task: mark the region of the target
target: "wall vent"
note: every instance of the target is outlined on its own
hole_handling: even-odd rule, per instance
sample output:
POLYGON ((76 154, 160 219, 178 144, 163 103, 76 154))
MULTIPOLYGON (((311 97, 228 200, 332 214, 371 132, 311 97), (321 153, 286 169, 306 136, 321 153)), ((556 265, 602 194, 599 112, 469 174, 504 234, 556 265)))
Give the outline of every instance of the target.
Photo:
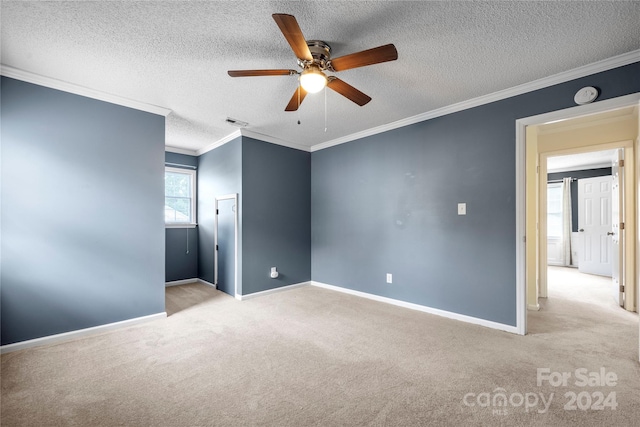
POLYGON ((235 119, 228 117, 227 117, 225 121, 230 124, 237 127, 243 128, 249 125, 247 124, 249 123, 235 119))

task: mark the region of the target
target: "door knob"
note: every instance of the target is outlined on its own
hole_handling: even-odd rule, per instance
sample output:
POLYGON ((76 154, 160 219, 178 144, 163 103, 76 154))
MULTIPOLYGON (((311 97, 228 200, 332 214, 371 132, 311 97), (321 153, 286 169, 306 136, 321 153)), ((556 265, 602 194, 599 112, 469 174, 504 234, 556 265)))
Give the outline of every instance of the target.
POLYGON ((613 232, 607 232, 607 235, 615 235, 615 233, 613 232))
POLYGON ((580 232, 584 232, 584 229, 580 228, 582 229, 577 230, 580 232))

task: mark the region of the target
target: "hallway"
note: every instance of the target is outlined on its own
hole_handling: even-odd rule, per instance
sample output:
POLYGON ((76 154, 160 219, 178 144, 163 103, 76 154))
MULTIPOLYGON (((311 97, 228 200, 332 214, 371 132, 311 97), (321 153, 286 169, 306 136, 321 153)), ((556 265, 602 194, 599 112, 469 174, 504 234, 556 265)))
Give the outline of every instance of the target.
MULTIPOLYGON (((604 342, 613 342, 617 339, 634 342, 637 350, 638 330, 638 314, 629 312, 618 306, 614 300, 610 290, 611 278, 581 273, 576 268, 549 266, 548 271, 548 298, 540 298, 540 311, 528 311, 528 334, 552 333, 560 331, 568 331, 589 333, 585 340, 597 343, 600 339, 604 342)), ((628 355, 637 359, 638 355, 628 355)))

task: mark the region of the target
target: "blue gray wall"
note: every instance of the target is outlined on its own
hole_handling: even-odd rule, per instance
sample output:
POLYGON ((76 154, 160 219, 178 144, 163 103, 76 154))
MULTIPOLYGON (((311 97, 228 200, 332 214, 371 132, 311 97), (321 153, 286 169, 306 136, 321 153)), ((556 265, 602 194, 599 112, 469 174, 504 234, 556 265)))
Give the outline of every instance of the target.
POLYGON ((198 277, 198 228, 165 228, 165 281, 168 282, 189 279, 193 279, 198 277))
MULTIPOLYGON (((239 194, 239 207, 240 221, 242 221, 242 141, 239 137, 227 143, 198 157, 198 216, 199 248, 198 277, 210 283, 214 284, 214 244, 215 198, 221 196, 235 193, 239 194)), ((241 237, 239 246, 239 283, 241 283, 242 266, 241 237)), ((240 226, 240 236, 242 236, 242 230, 240 226)))
POLYGON ((573 97, 577 90, 585 86, 595 86, 601 90, 599 101, 640 91, 640 63, 630 65, 452 114, 312 153, 312 279, 316 281, 515 326, 516 322, 515 197, 515 123, 517 119, 574 106, 573 97), (467 202, 467 216, 457 216, 457 203, 467 202), (385 273, 393 273, 393 284, 385 284, 385 273))
MULTIPOLYGON (((198 278, 198 232, 197 228, 166 228, 165 233, 165 281, 168 282, 180 280, 198 278)), ((192 170, 197 167, 198 157, 176 153, 165 152, 165 164, 168 166, 188 169, 192 170)))
POLYGON ((199 277, 209 282, 214 283, 214 197, 235 193, 239 195, 240 238, 239 245, 239 294, 244 295, 310 280, 311 241, 310 232, 311 204, 310 153, 284 147, 245 137, 240 137, 198 157, 199 277), (270 279, 269 272, 274 265, 281 274, 277 279, 270 279))
POLYGON ((3 77, 1 81, 2 195, 2 263, 0 296, 2 345, 163 312, 164 308, 164 230, 163 209, 164 117, 3 77))
POLYGON ((198 164, 198 157, 196 156, 177 153, 167 151, 165 154, 165 162, 166 166, 182 168, 191 169, 197 168, 198 164))
POLYGON ((611 166, 606 168, 600 168, 583 170, 560 172, 552 173, 548 173, 548 181, 554 181, 561 180, 566 177, 569 178, 574 178, 577 180, 571 181, 571 188, 572 224, 572 232, 578 232, 578 183, 577 179, 589 178, 594 177, 612 175, 612 170, 611 166))
POLYGON ((264 142, 242 136, 243 240, 243 295, 307 281, 311 279, 311 158, 310 153, 264 142), (277 267, 280 275, 276 280, 269 277, 270 267, 277 267))

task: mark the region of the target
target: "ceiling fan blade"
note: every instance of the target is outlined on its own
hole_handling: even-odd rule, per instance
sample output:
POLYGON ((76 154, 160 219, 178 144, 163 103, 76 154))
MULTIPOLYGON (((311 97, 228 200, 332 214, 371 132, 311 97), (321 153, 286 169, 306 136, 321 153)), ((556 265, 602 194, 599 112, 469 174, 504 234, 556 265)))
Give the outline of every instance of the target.
POLYGON ((349 99, 360 106, 367 104, 372 98, 350 85, 338 78, 332 77, 326 86, 349 99))
POLYGON ((294 52, 297 58, 305 60, 312 61, 313 59, 305 38, 294 16, 286 14, 273 14, 272 16, 278 26, 294 52))
POLYGON ((305 90, 300 86, 299 85, 284 111, 296 111, 299 107, 303 100, 307 94, 306 90, 305 90), (299 94, 298 96, 298 92, 300 92, 299 94))
POLYGON ((381 46, 363 51, 336 58, 331 60, 331 65, 334 71, 342 71, 354 68, 366 66, 384 62, 396 60, 398 57, 397 50, 393 44, 386 44, 388 45, 381 46))
POLYGON ((240 77, 263 76, 273 76, 290 75, 297 74, 296 70, 280 69, 271 69, 267 70, 229 70, 228 72, 229 76, 234 77, 240 77))

